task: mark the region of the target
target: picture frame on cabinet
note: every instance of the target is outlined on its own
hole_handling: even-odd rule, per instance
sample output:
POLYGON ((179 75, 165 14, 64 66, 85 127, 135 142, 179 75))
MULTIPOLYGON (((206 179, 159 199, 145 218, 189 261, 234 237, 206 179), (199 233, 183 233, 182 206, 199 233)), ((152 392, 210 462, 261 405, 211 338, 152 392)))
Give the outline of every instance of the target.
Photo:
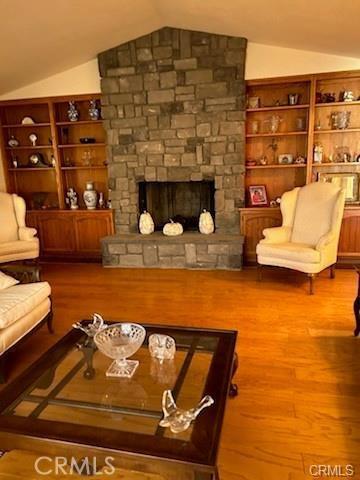
POLYGON ((269 205, 266 187, 265 185, 250 185, 248 188, 249 194, 249 198, 250 206, 255 207, 265 207, 269 205))
POLYGON ((318 177, 318 181, 323 182, 328 182, 340 187, 345 190, 345 203, 359 203, 359 175, 356 173, 339 173, 319 172, 318 177))

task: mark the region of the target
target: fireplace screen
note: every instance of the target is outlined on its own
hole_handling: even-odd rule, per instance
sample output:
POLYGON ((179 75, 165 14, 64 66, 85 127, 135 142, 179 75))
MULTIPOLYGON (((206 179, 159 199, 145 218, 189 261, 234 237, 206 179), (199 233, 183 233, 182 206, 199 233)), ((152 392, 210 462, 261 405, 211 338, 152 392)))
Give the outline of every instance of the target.
POLYGON ((139 203, 140 213, 146 209, 152 216, 157 230, 163 229, 164 224, 168 222, 170 217, 177 222, 182 223, 184 230, 197 230, 200 212, 205 209, 211 213, 214 219, 214 195, 215 189, 213 181, 192 181, 190 182, 141 182, 139 185, 139 203))

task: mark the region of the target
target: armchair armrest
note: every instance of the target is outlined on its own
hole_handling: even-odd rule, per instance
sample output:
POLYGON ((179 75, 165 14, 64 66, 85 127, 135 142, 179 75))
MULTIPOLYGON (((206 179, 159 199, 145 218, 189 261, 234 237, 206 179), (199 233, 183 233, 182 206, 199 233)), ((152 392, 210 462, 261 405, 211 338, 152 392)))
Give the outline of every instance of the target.
POLYGON ((282 226, 280 227, 267 228, 263 230, 263 235, 266 237, 259 242, 261 243, 282 243, 287 242, 290 240, 291 232, 292 231, 291 227, 282 226))
POLYGON ((35 235, 36 235, 37 231, 35 228, 27 227, 19 227, 18 231, 19 239, 22 240, 29 241, 27 240, 32 240, 35 235))
POLYGON ((335 232, 331 231, 328 232, 328 233, 320 237, 320 238, 315 248, 317 249, 315 250, 320 250, 328 245, 334 241, 336 241, 336 236, 335 232))

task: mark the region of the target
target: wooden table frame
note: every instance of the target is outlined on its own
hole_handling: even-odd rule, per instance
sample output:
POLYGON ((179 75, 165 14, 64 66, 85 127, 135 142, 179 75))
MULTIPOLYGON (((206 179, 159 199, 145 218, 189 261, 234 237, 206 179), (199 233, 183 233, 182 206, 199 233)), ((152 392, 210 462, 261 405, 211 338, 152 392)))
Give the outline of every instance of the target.
MULTIPOLYGON (((91 452, 101 457, 111 454, 119 462, 119 466, 130 467, 134 461, 137 467, 141 464, 151 473, 166 473, 166 478, 177 480, 191 478, 189 472, 196 473, 196 480, 211 480, 219 478, 216 463, 222 425, 228 393, 234 390, 231 382, 236 366, 234 359, 237 331, 207 330, 194 328, 153 325, 144 325, 148 333, 187 334, 214 337, 218 340, 217 347, 214 353, 203 393, 211 395, 215 402, 213 406, 205 411, 195 421, 190 441, 186 442, 176 439, 115 430, 40 419, 31 417, 19 417, 4 414, 33 384, 49 367, 49 363, 57 364, 82 337, 82 332, 74 329, 67 334, 19 377, 0 393, 0 449, 25 449, 39 452, 78 455, 91 452), (161 468, 157 466, 160 460, 161 468), (176 472, 175 476, 170 472, 176 472)), ((182 377, 187 373, 181 369, 174 391, 176 397, 176 390, 181 388, 182 377)), ((89 362, 85 354, 82 365, 89 362)))

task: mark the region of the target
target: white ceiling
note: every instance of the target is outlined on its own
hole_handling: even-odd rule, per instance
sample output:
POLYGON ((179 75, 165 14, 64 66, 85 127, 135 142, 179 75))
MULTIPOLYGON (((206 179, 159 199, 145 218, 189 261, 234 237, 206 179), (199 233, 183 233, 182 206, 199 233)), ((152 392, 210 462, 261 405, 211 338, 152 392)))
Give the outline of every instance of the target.
POLYGON ((102 51, 155 30, 166 25, 176 27, 244 37, 253 42, 360 58, 360 2, 356 0, 252 0, 65 0, 58 1, 40 0, 0 0, 0 9, 2 20, 0 32, 0 94, 15 89, 90 60, 102 51))

